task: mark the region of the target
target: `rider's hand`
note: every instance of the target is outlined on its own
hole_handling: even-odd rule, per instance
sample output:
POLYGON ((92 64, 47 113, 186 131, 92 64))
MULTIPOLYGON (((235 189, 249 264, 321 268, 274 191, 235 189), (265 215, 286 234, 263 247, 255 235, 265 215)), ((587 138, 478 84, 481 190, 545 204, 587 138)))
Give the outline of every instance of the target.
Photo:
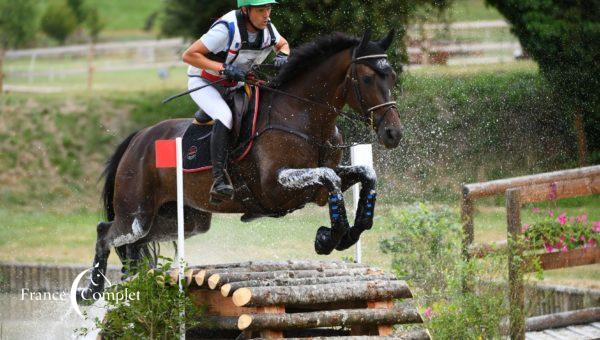
POLYGON ((275 57, 273 61, 274 66, 278 68, 281 68, 288 60, 288 55, 282 52, 279 52, 275 57))
POLYGON ((232 64, 224 64, 224 69, 219 73, 226 77, 228 80, 243 81, 246 79, 247 73, 247 72, 239 68, 232 64))

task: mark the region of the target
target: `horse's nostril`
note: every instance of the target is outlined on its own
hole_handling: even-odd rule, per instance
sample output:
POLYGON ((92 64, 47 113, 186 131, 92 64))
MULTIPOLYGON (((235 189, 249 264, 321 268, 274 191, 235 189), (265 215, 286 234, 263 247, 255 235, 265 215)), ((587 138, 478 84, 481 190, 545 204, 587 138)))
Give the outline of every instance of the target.
POLYGON ((387 128, 385 129, 386 137, 388 140, 395 140, 399 138, 400 136, 400 134, 398 130, 390 128, 387 128))

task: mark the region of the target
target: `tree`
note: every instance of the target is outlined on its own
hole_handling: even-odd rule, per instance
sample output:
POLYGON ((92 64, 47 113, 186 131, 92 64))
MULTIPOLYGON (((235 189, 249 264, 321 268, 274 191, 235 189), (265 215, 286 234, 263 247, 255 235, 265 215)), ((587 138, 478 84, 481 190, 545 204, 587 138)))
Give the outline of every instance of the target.
POLYGON ((512 23, 512 30, 519 39, 522 46, 539 65, 541 72, 555 90, 557 100, 573 118, 578 137, 579 160, 582 165, 586 162, 588 145, 592 151, 600 152, 600 62, 600 1, 573 0, 485 0, 496 8, 512 23))
POLYGON ((3 88, 3 63, 6 50, 10 48, 17 48, 25 45, 33 39, 37 30, 36 9, 35 0, 21 0, 17 1, 11 0, 0 0, 0 95, 2 94, 3 88))
POLYGON ((85 0, 67 0, 67 4, 69 8, 73 11, 73 15, 74 14, 78 24, 84 24, 87 19, 87 15, 90 8, 86 8, 85 4, 85 0))
POLYGON ((41 23, 41 27, 44 33, 45 33, 52 38, 56 39, 60 44, 64 44, 67 38, 74 32, 78 25, 78 23, 76 15, 68 4, 63 1, 56 1, 49 4, 45 12, 42 17, 41 23))
POLYGON ((162 14, 161 27, 162 33, 168 36, 182 36, 188 38, 197 39, 210 28, 212 23, 235 6, 235 0, 226 1, 202 0, 165 0, 164 10, 162 14))
POLYGON ((97 43, 100 33, 104 28, 106 24, 105 20, 101 17, 97 7, 95 6, 91 6, 86 9, 85 14, 85 21, 84 23, 90 37, 90 43, 88 55, 88 90, 92 89, 93 82, 95 49, 95 44, 97 43))
MULTIPOLYGON (((396 41, 403 41, 406 27, 418 8, 429 7, 441 12, 450 6, 453 0, 329 0, 327 1, 286 1, 274 6, 273 17, 278 29, 294 47, 311 40, 317 36, 337 31, 345 32, 359 36, 368 28, 372 28, 376 36, 385 34, 392 28, 396 28, 401 38, 396 41)), ((164 9, 162 24, 162 32, 169 36, 178 35, 196 39, 206 32, 212 23, 219 17, 235 7, 235 1, 193 0, 167 0, 164 9)))
POLYGON ((85 14, 85 21, 83 22, 93 43, 97 43, 100 32, 105 28, 106 24, 106 20, 101 16, 97 7, 95 6, 91 6, 86 9, 85 14))

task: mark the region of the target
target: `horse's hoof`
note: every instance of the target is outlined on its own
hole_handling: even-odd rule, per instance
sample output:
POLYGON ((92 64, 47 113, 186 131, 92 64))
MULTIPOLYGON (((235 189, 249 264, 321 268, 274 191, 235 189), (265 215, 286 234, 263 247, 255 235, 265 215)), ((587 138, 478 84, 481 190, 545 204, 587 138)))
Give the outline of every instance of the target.
POLYGON ((331 229, 323 226, 318 229, 315 240, 315 250, 317 254, 322 255, 327 255, 331 253, 335 247, 335 245, 332 245, 331 229))
POLYGON ((351 247, 358 242, 359 239, 362 232, 362 230, 354 226, 354 227, 350 228, 347 232, 342 238, 338 244, 335 248, 338 251, 342 251, 347 249, 351 247))

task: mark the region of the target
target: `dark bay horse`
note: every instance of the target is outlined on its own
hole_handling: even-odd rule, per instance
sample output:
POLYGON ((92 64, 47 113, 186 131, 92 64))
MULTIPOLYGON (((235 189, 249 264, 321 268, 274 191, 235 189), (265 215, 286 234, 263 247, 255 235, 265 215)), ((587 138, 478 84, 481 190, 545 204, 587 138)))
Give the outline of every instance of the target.
MULTIPOLYGON (((370 166, 340 166, 342 150, 333 146, 342 144, 342 137, 336 126, 336 119, 345 103, 359 113, 355 118, 369 123, 377 134, 379 143, 388 148, 397 148, 402 134, 400 118, 391 93, 396 83, 396 74, 388 62, 386 52, 395 37, 393 30, 380 41, 371 41, 369 31, 360 39, 337 33, 322 37, 295 50, 290 60, 271 83, 271 87, 290 94, 296 98, 272 91, 262 91, 258 128, 250 154, 236 167, 262 208, 260 212, 250 211, 238 200, 226 201, 217 206, 209 204, 209 192, 212 181, 211 172, 185 173, 185 237, 209 230, 212 213, 243 213, 247 220, 264 216, 282 216, 311 202, 322 206, 329 204, 331 228, 319 227, 315 242, 315 251, 320 254, 346 249, 356 243, 363 231, 372 228, 375 201, 376 175, 370 166), (361 187, 358 212, 353 227, 348 224, 342 192, 360 181, 361 187)), ((177 240, 177 222, 173 203, 176 199, 176 178, 174 169, 156 169, 155 164, 155 140, 181 137, 190 123, 191 119, 175 119, 164 121, 135 133, 122 142, 108 162, 104 174, 106 178, 103 196, 108 222, 98 223, 93 273, 90 285, 78 295, 87 299, 92 293, 103 291, 103 275, 111 247, 115 247, 121 261, 136 261, 148 254, 148 242, 177 240)))

